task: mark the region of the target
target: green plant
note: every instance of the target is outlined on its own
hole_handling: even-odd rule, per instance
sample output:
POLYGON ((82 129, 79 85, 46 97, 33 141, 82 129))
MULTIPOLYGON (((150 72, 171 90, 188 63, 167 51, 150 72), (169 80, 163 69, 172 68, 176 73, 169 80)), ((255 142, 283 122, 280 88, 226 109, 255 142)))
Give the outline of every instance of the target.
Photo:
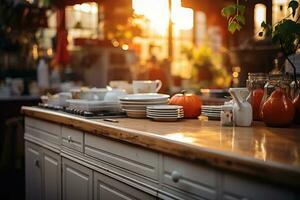
MULTIPOLYGON (((300 14, 297 18, 296 14, 299 7, 299 2, 296 0, 290 0, 289 2, 288 9, 290 9, 290 14, 275 24, 273 25, 267 23, 262 21, 261 26, 262 30, 258 33, 261 37, 265 36, 272 37, 272 43, 275 45, 279 45, 285 57, 291 65, 293 69, 293 76, 296 81, 296 69, 294 63, 290 60, 289 56, 295 53, 300 46, 300 26, 299 22, 300 18, 300 14)), ((242 27, 245 23, 245 11, 246 5, 240 5, 238 0, 237 0, 235 4, 227 6, 221 10, 221 14, 228 19, 228 29, 233 35, 237 31, 241 30, 242 27)))
POLYGON ((191 80, 193 85, 195 89, 204 88, 225 88, 229 86, 231 81, 231 77, 225 68, 222 64, 222 56, 219 54, 214 52, 207 44, 204 44, 199 47, 195 47, 189 48, 183 46, 182 53, 193 67, 191 73, 191 80))

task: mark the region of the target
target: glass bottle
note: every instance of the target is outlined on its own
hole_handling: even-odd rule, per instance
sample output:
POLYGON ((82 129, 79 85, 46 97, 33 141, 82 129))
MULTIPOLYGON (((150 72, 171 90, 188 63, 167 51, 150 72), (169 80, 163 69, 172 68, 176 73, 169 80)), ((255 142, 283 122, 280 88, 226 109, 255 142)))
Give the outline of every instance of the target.
POLYGON ((249 102, 251 103, 253 111, 253 120, 260 120, 259 114, 260 112, 260 107, 261 101, 263 97, 264 93, 264 87, 268 79, 268 75, 264 73, 248 73, 247 88, 248 88, 250 93, 248 99, 249 102))

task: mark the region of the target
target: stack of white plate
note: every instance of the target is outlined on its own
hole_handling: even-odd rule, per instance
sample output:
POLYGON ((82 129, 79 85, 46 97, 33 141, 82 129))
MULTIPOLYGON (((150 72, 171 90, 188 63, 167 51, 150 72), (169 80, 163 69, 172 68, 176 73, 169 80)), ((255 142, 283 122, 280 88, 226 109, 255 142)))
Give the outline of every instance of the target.
POLYGON ((128 117, 137 118, 146 118, 146 107, 150 105, 166 105, 168 104, 168 100, 170 96, 165 94, 150 93, 146 93, 144 94, 135 94, 127 95, 121 98, 120 99, 121 108, 125 111, 126 111, 128 117))
POLYGON ((172 105, 156 105, 152 106, 147 106, 147 117, 152 119, 156 121, 175 121, 184 117, 183 107, 182 106, 172 105))
POLYGON ((202 109, 201 114, 208 117, 209 119, 213 119, 217 120, 220 119, 220 115, 222 106, 218 105, 202 105, 202 109))

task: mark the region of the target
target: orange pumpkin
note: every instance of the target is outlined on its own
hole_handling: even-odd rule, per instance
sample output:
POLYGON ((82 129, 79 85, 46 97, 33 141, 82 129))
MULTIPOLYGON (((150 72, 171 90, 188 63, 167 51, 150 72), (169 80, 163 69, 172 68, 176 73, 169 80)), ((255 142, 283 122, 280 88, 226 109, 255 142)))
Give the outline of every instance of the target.
POLYGON ((196 118, 200 115, 201 111, 202 102, 199 96, 192 94, 186 94, 185 91, 183 91, 179 94, 177 94, 173 96, 170 100, 170 104, 173 105, 179 105, 183 106, 184 114, 184 118, 196 118))

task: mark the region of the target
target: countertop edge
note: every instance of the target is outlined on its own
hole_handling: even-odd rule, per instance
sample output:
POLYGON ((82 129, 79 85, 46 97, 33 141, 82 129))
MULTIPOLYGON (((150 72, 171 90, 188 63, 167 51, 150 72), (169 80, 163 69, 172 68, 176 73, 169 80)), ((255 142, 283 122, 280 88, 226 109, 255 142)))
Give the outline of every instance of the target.
POLYGON ((70 115, 69 117, 65 114, 49 110, 40 109, 35 107, 29 107, 23 106, 20 112, 26 116, 41 119, 48 121, 57 123, 79 129, 95 135, 99 135, 135 145, 181 158, 187 160, 189 160, 195 163, 203 164, 217 168, 250 176, 253 176, 260 179, 295 188, 300 188, 300 176, 300 169, 280 163, 272 162, 266 162, 248 157, 244 157, 226 152, 206 148, 196 147, 168 139, 152 133, 145 132, 128 129, 118 129, 116 124, 110 124, 98 122, 70 115))

